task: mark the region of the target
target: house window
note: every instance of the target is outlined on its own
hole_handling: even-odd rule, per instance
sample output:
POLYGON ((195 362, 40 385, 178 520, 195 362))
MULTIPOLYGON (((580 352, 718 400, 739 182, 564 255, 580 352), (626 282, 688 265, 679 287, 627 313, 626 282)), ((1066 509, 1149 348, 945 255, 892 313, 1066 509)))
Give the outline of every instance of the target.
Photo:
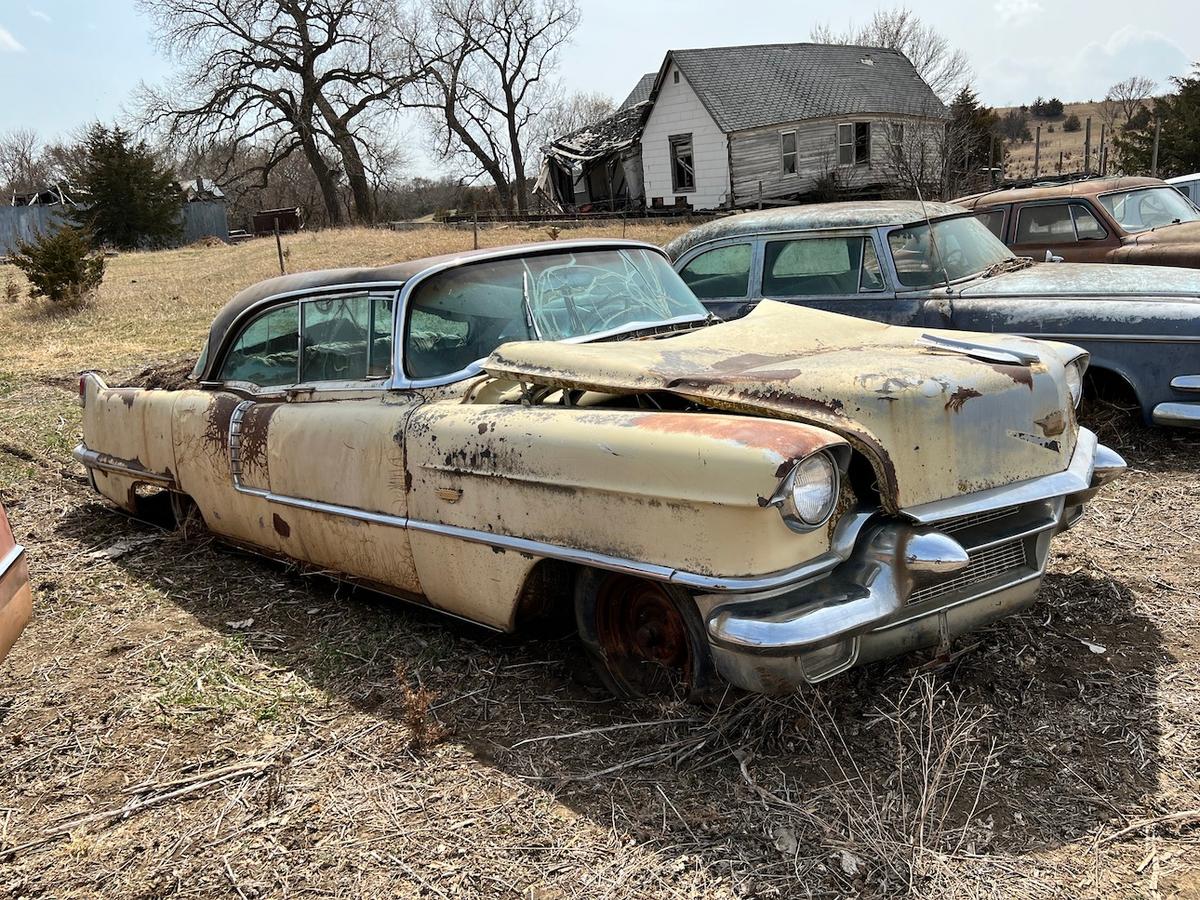
POLYGON ((838 165, 848 165, 861 166, 870 164, 870 122, 855 122, 853 123, 843 123, 838 125, 838 165))
POLYGON ((780 136, 781 148, 782 172, 786 175, 792 175, 797 173, 797 160, 796 131, 782 132, 780 136))
POLYGON ((673 190, 680 193, 695 191, 695 178, 694 161, 692 145, 692 133, 681 135, 674 135, 669 137, 670 154, 673 190))
POLYGON ((899 159, 903 156, 904 128, 903 123, 891 123, 889 126, 889 140, 891 152, 894 159, 899 159))
POLYGON ((677 70, 673 72, 673 83, 678 84, 680 79, 679 73, 677 70))

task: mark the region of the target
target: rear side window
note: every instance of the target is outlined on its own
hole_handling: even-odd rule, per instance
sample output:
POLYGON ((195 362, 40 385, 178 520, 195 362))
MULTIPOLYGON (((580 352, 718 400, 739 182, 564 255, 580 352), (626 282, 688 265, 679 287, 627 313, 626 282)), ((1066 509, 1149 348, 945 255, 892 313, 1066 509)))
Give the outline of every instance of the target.
POLYGON ((862 236, 819 238, 767 242, 765 255, 762 294, 768 297, 782 297, 856 294, 861 291, 881 290, 884 286, 881 272, 873 244, 862 236))
POLYGON ((1069 204, 1056 205, 1030 206, 1021 208, 1018 217, 1015 241, 1018 244, 1031 243, 1074 242, 1076 238, 1069 204))
POLYGON ((974 217, 982 223, 998 238, 1004 240, 1005 208, 1000 208, 977 213, 974 217))
POLYGON ((261 314, 246 326, 233 344, 222 366, 220 380, 228 382, 243 382, 262 387, 275 387, 293 384, 297 381, 299 336, 299 317, 297 303, 290 303, 261 314))
POLYGON ((697 297, 702 299, 735 298, 745 297, 748 293, 752 253, 752 246, 748 243, 715 248, 702 253, 687 264, 680 272, 680 276, 697 297))
POLYGON ((302 331, 303 351, 301 374, 301 382, 338 381, 354 381, 385 377, 390 374, 390 362, 392 347, 392 294, 386 297, 358 295, 312 299, 302 303, 303 327, 302 331))

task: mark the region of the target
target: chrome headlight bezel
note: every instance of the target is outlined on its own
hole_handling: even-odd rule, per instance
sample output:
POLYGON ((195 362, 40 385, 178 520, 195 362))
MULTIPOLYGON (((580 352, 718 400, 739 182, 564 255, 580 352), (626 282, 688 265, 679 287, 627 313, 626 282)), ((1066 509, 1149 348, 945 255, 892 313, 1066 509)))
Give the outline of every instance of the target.
POLYGON ((770 504, 778 506, 785 523, 795 531, 808 532, 818 529, 827 524, 838 507, 841 491, 842 468, 837 458, 826 450, 820 450, 797 462, 786 475, 773 496, 770 504), (813 488, 814 484, 810 477, 815 474, 820 483, 816 485, 824 490, 820 504, 813 505, 810 498, 804 498, 799 491, 813 488))
POLYGON ((1088 366, 1089 358, 1088 354, 1083 354, 1067 362, 1064 368, 1064 376, 1074 409, 1078 409, 1082 400, 1084 375, 1088 366))

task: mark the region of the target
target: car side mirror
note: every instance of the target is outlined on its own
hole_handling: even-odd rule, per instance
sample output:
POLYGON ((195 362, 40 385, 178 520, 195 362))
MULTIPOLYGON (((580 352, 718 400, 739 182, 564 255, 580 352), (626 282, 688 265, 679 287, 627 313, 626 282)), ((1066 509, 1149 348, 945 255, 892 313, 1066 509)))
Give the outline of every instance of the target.
POLYGON ((1050 249, 1046 249, 1045 262, 1051 262, 1060 263, 1064 261, 1064 258, 1060 256, 1054 255, 1050 249))

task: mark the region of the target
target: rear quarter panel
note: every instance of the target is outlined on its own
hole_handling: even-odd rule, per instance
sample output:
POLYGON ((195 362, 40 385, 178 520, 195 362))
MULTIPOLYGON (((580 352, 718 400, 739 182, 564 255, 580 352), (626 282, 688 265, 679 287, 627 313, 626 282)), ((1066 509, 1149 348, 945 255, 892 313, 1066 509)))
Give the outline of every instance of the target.
POLYGON ((32 596, 26 557, 15 541, 4 508, 0 505, 0 661, 6 656, 32 616, 32 596))

